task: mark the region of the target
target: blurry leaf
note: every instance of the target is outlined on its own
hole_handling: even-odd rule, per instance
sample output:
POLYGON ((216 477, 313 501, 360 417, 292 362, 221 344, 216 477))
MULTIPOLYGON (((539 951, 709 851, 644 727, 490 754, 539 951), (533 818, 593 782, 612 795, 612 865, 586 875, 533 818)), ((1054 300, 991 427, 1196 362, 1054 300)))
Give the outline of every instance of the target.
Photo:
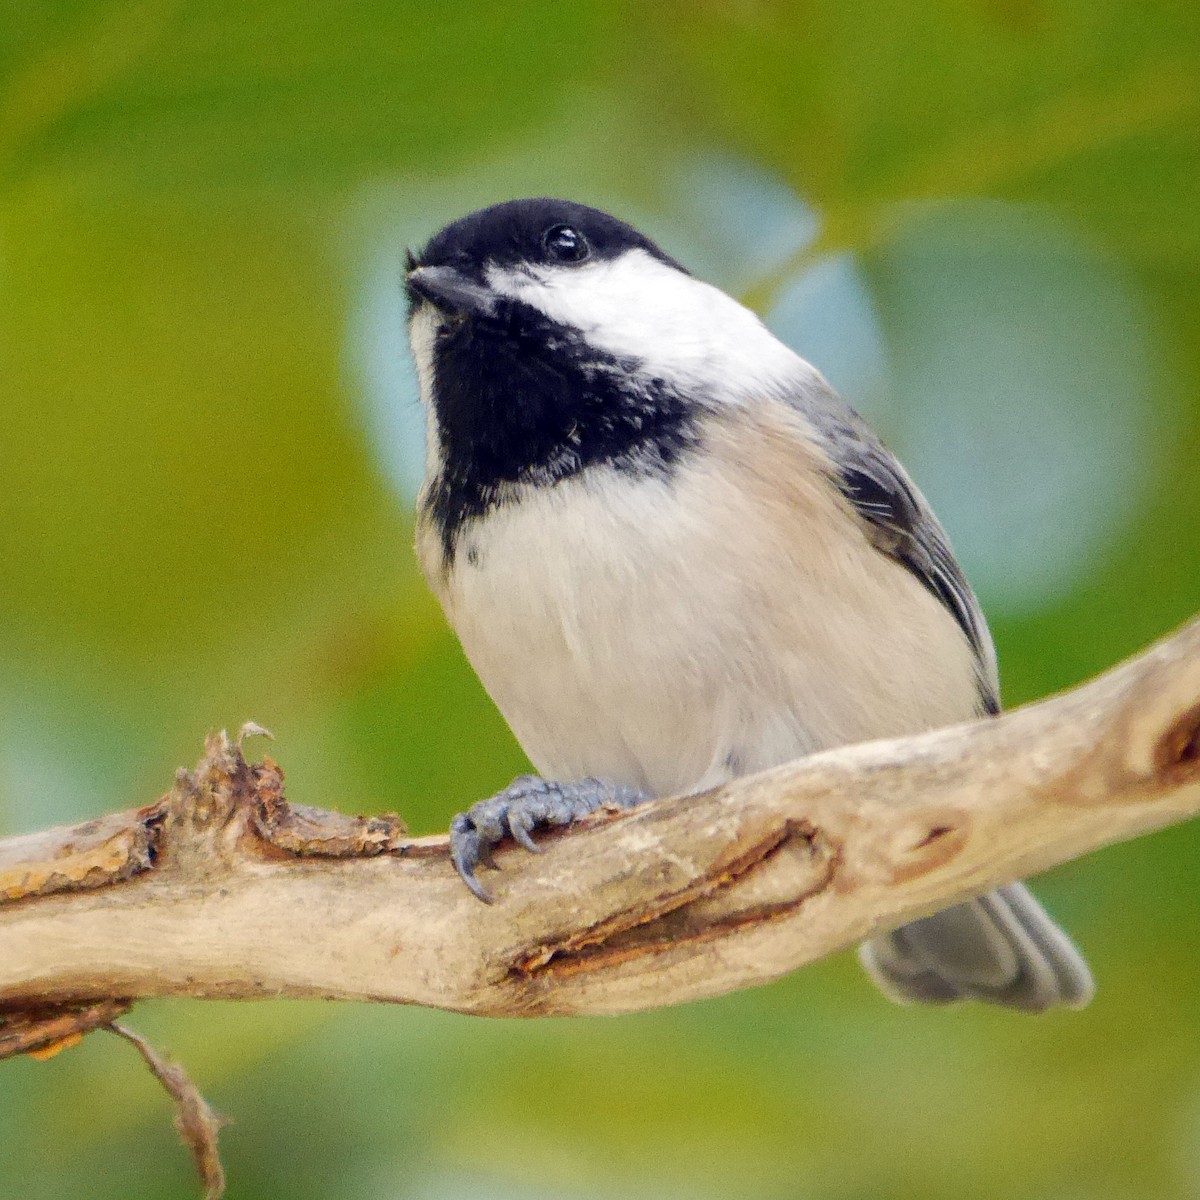
POLYGON ((829 245, 861 249, 878 235, 889 203, 909 198, 985 195, 1019 198, 1048 195, 1051 177, 1056 202, 1073 204, 1076 214, 1138 250, 1152 237, 1161 246, 1200 247, 1200 182, 1192 165, 1200 148, 1200 29, 1195 8, 1162 0, 1134 7, 1039 0, 1024 6, 939 1, 915 7, 896 0, 871 5, 869 20, 830 0, 659 7, 657 26, 673 53, 685 110, 698 105, 712 130, 777 169, 827 213, 829 245), (1115 225, 1106 212, 1128 187, 1142 203, 1115 225), (1141 169, 1127 172, 1118 165, 1130 155, 1143 159, 1141 169))
POLYGON ((868 256, 866 265, 892 357, 893 396, 884 430, 951 534, 963 565, 991 616, 1044 609, 1079 586, 1146 503, 1153 486, 1150 432, 1158 427, 1154 347, 1142 299, 1123 274, 1045 214, 991 201, 939 207, 868 256))
POLYGON ((451 0, 405 4, 365 3, 352 9, 325 1, 300 5, 281 0, 184 4, 171 0, 146 0, 143 9, 113 3, 81 20, 47 47, 31 48, 31 62, 18 69, 8 106, 10 168, 25 174, 65 168, 96 175, 111 187, 174 190, 303 179, 341 184, 353 171, 461 159, 494 137, 550 116, 567 89, 576 89, 601 72, 606 50, 620 37, 613 21, 621 5, 600 3, 560 6, 545 0, 524 0, 498 7, 451 0))

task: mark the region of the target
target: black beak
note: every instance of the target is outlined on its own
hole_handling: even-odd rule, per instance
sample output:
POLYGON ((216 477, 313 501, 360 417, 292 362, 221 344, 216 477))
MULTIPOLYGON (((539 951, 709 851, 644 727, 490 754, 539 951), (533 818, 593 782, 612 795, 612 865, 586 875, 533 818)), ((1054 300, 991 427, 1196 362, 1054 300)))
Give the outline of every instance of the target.
POLYGON ((494 292, 451 266, 421 266, 407 271, 406 285, 410 295, 423 299, 448 315, 463 316, 494 316, 498 306, 498 298, 494 292))

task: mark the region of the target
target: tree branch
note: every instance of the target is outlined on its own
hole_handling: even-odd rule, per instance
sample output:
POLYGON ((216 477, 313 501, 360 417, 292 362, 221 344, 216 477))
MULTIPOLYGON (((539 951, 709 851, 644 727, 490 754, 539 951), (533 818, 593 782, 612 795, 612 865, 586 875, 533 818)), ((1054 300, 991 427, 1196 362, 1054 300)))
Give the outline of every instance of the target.
POLYGON ((912 737, 833 750, 693 797, 668 799, 544 838, 544 856, 502 848, 491 907, 480 904, 455 877, 443 837, 409 838, 397 817, 357 818, 287 805, 279 769, 269 759, 252 766, 223 734, 209 739, 205 758, 156 805, 68 828, 0 842, 0 1030, 7 1014, 167 995, 222 997, 312 996, 411 1003, 486 1015, 617 1013, 686 1001, 768 981, 815 959, 1007 881, 1190 817, 1200 811, 1200 620, 1166 641, 1074 691, 998 717, 912 737))

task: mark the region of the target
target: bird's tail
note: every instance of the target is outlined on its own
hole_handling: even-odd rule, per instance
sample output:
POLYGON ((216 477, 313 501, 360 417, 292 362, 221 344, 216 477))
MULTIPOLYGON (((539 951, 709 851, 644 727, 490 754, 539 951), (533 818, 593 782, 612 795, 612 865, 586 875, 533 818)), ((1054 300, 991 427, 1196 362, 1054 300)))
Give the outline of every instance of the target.
POLYGON ((976 999, 1036 1013, 1058 1005, 1075 1008, 1087 1005, 1094 992, 1094 982, 1086 962, 1025 886, 1017 883, 919 920, 860 946, 859 959, 881 991, 896 1001, 942 1004, 964 999, 976 999))

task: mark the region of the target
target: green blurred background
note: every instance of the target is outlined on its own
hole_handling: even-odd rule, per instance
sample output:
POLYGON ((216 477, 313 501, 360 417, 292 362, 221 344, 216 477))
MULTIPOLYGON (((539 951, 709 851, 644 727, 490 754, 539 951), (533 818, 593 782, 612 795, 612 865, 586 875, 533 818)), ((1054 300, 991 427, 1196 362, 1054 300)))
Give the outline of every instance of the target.
MULTIPOLYGON (((1077 682, 1170 630, 1200 607, 1200 8, 1172 0, 1004 0, 627 3, 184 0, 71 3, 6 0, 0 10, 0 832, 17 832, 152 800, 199 751, 204 731, 252 718, 274 729, 293 799, 357 811, 399 809, 419 833, 445 828, 451 815, 525 766, 418 577, 409 546, 421 423, 402 338, 401 251, 472 206, 522 194, 557 193, 609 207, 643 226, 700 273, 743 296, 875 421, 938 508, 991 617, 1010 706, 1077 682)), ((213 1103, 237 1119, 223 1137, 233 1198, 448 1198, 1007 1198, 1093 1200, 1200 1197, 1200 829, 1184 827, 1068 865, 1038 886, 1093 961, 1100 994, 1087 1012, 1034 1019, 975 1008, 912 1012, 883 1002, 846 954, 749 994, 618 1020, 483 1021, 423 1011, 299 1003, 141 1005, 133 1023, 186 1063, 213 1103)), ((128 1047, 101 1036, 54 1060, 0 1065, 0 1195, 35 1199, 187 1197, 197 1190, 160 1092, 128 1047)))

